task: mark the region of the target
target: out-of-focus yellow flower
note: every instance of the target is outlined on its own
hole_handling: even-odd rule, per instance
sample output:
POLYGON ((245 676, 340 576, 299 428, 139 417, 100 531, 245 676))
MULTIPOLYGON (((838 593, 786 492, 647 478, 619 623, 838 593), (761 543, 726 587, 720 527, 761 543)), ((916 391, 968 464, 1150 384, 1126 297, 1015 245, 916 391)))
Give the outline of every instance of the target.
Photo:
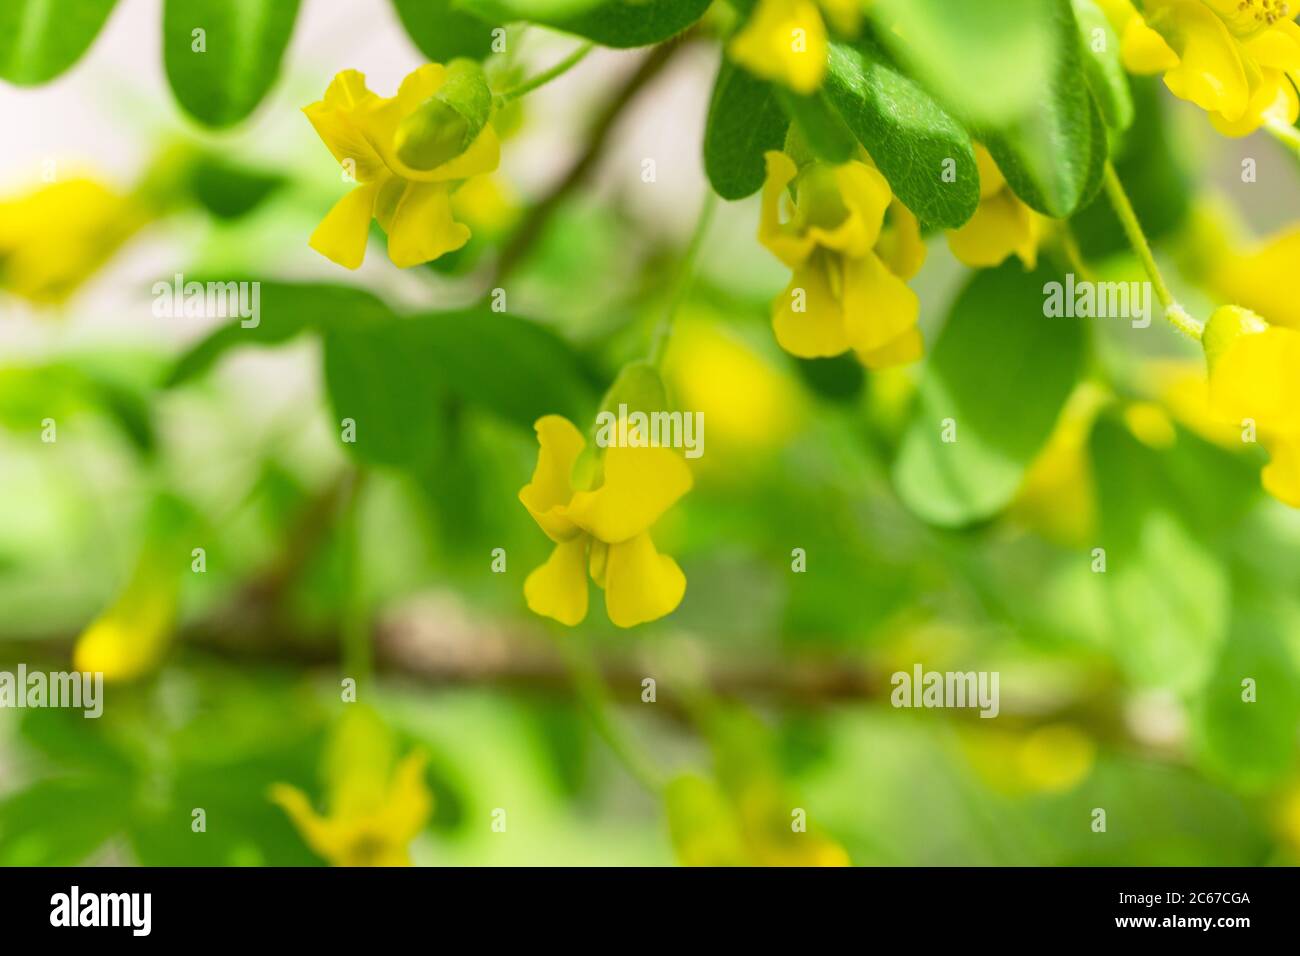
POLYGON ((1264 489, 1289 506, 1300 508, 1300 331, 1269 324, 1253 312, 1235 305, 1218 308, 1206 325, 1203 340, 1209 368, 1209 400, 1212 413, 1221 420, 1238 424, 1253 422, 1260 440, 1272 458, 1261 474, 1264 489))
POLYGON ((855 161, 836 166, 813 161, 800 170, 788 154, 772 151, 766 154, 767 177, 763 188, 759 240, 793 271, 791 282, 773 304, 773 323, 778 343, 793 355, 809 358, 836 356, 853 349, 868 368, 883 368, 920 359, 924 347, 917 324, 920 300, 905 282, 918 272, 926 256, 917 219, 894 197, 886 180, 871 164, 855 161), (787 220, 782 219, 782 201, 793 182, 795 195, 787 220), (893 220, 886 230, 886 213, 893 220))
POLYGON ((354 704, 334 731, 326 756, 326 814, 317 813, 306 793, 286 784, 275 784, 269 798, 285 810, 307 844, 318 854, 336 866, 410 866, 409 845, 428 823, 434 801, 423 776, 427 757, 416 750, 398 761, 392 736, 370 709, 354 704))
MULTIPOLYGON (((395 97, 383 98, 368 90, 364 75, 352 69, 337 74, 321 100, 303 109, 320 137, 343 167, 350 170, 358 184, 333 207, 308 240, 311 247, 340 265, 353 270, 363 262, 371 218, 376 219, 387 234, 389 258, 403 269, 429 261, 465 245, 471 230, 453 217, 451 199, 454 189, 464 180, 497 169, 501 149, 492 125, 487 123, 464 151, 443 162, 417 168, 409 162, 418 151, 406 149, 414 140, 409 122, 446 83, 448 69, 440 64, 426 64, 405 77, 395 97)), ((428 143, 442 147, 436 129, 428 134, 428 143)))
POLYGON ((1176 95, 1205 109, 1218 129, 1226 135, 1241 137, 1270 122, 1295 123, 1300 106, 1293 83, 1300 79, 1300 31, 1288 0, 1147 0, 1140 15, 1129 0, 1101 0, 1122 39, 1122 58, 1127 69, 1139 73, 1164 73, 1165 84, 1176 95))
POLYGON ((828 49, 827 18, 843 35, 857 34, 861 18, 861 7, 852 0, 758 0, 758 4, 749 20, 731 41, 728 51, 732 59, 755 75, 782 83, 798 93, 811 93, 820 86, 825 74, 828 49))
POLYGON ((518 203, 505 182, 495 175, 479 175, 466 180, 451 196, 451 210, 454 218, 467 226, 473 234, 490 239, 499 236, 509 229, 515 220, 519 211, 518 203))
POLYGON ((1223 250, 1206 262, 1208 271, 1207 284, 1221 299, 1239 304, 1267 317, 1272 324, 1300 330, 1300 243, 1300 228, 1294 226, 1240 253, 1234 250, 1225 241, 1223 250))
POLYGON ((1040 217, 1014 194, 988 150, 976 143, 975 152, 979 171, 981 200, 974 216, 960 228, 947 232, 948 243, 954 255, 964 264, 973 268, 991 268, 999 265, 1014 253, 1028 270, 1035 268, 1041 228, 1040 217))
POLYGON ((1174 424, 1166 410, 1159 403, 1147 401, 1137 401, 1126 405, 1123 411, 1123 419, 1131 434, 1141 442, 1151 448, 1159 450, 1168 449, 1175 444, 1177 436, 1174 424))
POLYGON ((657 553, 649 528, 692 486, 692 475, 682 455, 665 447, 629 447, 620 440, 604 450, 602 474, 590 489, 574 488, 574 468, 587 443, 574 424, 559 415, 548 415, 534 424, 541 448, 532 481, 521 490, 518 497, 545 533, 557 544, 550 558, 527 577, 523 590, 530 610, 573 627, 585 618, 588 607, 587 574, 605 591, 606 610, 612 623, 624 628, 659 619, 675 610, 685 593, 686 578, 673 558, 657 553))
MULTIPOLYGON (((756 350, 720 322, 683 315, 676 322, 665 365, 683 405, 699 411, 708 423, 710 445, 726 452, 716 457, 721 471, 730 470, 735 464, 734 453, 769 451, 784 446, 796 428, 803 411, 803 395, 792 379, 774 367, 756 350)), ((710 456, 703 457, 698 464, 703 464, 710 456)))
POLYGON ((963 749, 975 770, 990 787, 1009 796, 1064 793, 1071 790, 1085 780, 1096 764, 1096 743, 1079 728, 1069 724, 1052 724, 1026 732, 1001 730, 979 727, 963 732, 960 738, 963 749))
POLYGON ((80 635, 73 652, 74 668, 79 671, 102 672, 106 681, 129 681, 156 669, 170 645, 175 626, 182 568, 170 567, 160 555, 146 548, 128 584, 117 600, 80 635))
POLYGON ((1049 440, 1027 470, 1021 486, 1009 509, 1010 516, 1042 534, 1049 539, 1067 546, 1081 546, 1092 538, 1097 512, 1095 486, 1087 451, 1088 440, 1098 413, 1107 401, 1106 393, 1095 385, 1086 382, 1072 393, 1049 440))
POLYGON ((89 178, 77 178, 53 183, 11 198, 0 200, 0 287, 37 304, 56 304, 66 300, 128 240, 150 217, 144 204, 89 178))
POLYGON ((1209 392, 1204 361, 1192 359, 1165 359, 1146 363, 1143 368, 1143 380, 1151 383, 1153 394, 1177 421, 1206 440, 1230 450, 1239 450, 1241 445, 1241 423, 1224 423, 1212 414, 1209 402, 1209 392))

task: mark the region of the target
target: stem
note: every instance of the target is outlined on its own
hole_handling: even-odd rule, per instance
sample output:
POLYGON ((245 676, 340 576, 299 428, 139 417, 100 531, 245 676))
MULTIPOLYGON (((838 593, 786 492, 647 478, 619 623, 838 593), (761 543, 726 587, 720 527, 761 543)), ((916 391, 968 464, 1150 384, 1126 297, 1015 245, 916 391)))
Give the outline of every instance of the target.
POLYGON ((525 95, 557 78, 576 65, 589 54, 594 47, 594 43, 588 42, 582 44, 563 60, 550 68, 497 95, 498 105, 502 105, 525 95))
POLYGON ((1278 141, 1292 150, 1300 157, 1300 130, 1280 119, 1272 119, 1265 124, 1268 132, 1275 137, 1278 141))
POLYGON ((699 252, 709 228, 716 205, 716 197, 711 188, 706 187, 706 195, 700 210, 694 230, 680 264, 670 292, 666 310, 657 328, 652 342, 649 359, 652 364, 661 366, 671 334, 675 316, 691 285, 699 252))
POLYGON ((1165 310, 1165 317, 1175 328, 1197 341, 1201 340, 1203 325, 1194 318, 1176 301, 1165 282, 1137 216, 1112 164, 1107 161, 1104 181, 1106 192, 1132 246, 1149 277, 1158 298, 1165 310))
POLYGON ((657 795, 662 791, 664 785, 661 774, 636 747, 612 714, 606 687, 586 639, 577 632, 554 635, 555 642, 568 665, 575 690, 587 710, 595 729, 630 774, 650 793, 657 795))

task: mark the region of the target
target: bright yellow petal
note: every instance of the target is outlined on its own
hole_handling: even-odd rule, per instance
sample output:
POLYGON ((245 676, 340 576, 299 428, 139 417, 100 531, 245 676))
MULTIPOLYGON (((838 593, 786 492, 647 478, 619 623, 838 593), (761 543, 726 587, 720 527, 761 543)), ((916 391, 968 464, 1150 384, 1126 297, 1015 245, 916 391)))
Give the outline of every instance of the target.
POLYGON ((842 303, 833 283, 839 283, 842 269, 839 257, 820 250, 806 265, 796 269, 789 285, 773 302, 773 326, 778 343, 787 352, 801 358, 831 357, 842 354, 850 348, 842 303), (802 311, 795 310, 802 305, 802 311))
POLYGON ((271 788, 270 799, 285 810, 297 830, 309 847, 320 856, 336 865, 350 865, 350 850, 355 838, 355 828, 344 821, 323 817, 315 811, 307 795, 297 788, 283 784, 276 784, 271 788))
POLYGON ((797 175, 797 168, 790 156, 778 151, 770 151, 765 154, 766 177, 762 191, 758 237, 759 241, 787 266, 794 268, 802 264, 811 253, 815 245, 814 241, 781 220, 781 204, 787 193, 787 188, 797 175))
POLYGON ((1291 507, 1300 508, 1300 435, 1292 435, 1284 438, 1265 442, 1270 454, 1270 463, 1263 469, 1261 477, 1264 488, 1271 495, 1291 507))
POLYGON ((423 829, 429 820, 433 805, 433 798, 425 779, 426 755, 419 751, 414 751, 403 759, 394 770, 384 804, 375 817, 376 828, 387 835, 393 845, 404 849, 423 829))
POLYGON ((519 493, 519 499, 549 537, 558 542, 568 540, 578 534, 578 530, 564 512, 573 496, 572 474, 574 466, 585 447, 585 439, 575 426, 563 416, 549 415, 538 419, 534 426, 539 442, 538 460, 531 481, 519 493))
POLYGON ((1030 268, 1036 256, 1036 230, 1032 211, 1007 188, 990 199, 982 201, 972 219, 958 229, 947 232, 948 243, 954 255, 963 263, 974 268, 990 268, 999 265, 1010 255, 1018 253, 1030 268))
POLYGON ((876 349, 867 351, 859 350, 857 356, 864 366, 872 370, 881 370, 918 361, 924 354, 924 345, 922 335, 918 329, 913 328, 905 332, 892 341, 876 349))
POLYGON ((388 252, 392 263, 400 268, 407 268, 434 260, 446 253, 461 248, 471 238, 468 227, 455 221, 451 211, 449 187, 443 183, 407 182, 392 211, 385 218, 384 226, 388 234, 388 252))
MULTIPOLYGON (((1272 325, 1260 333, 1238 335, 1210 363, 1210 401, 1213 412, 1226 420, 1236 422, 1252 418, 1260 429, 1289 433, 1300 431, 1300 332, 1272 325)), ((1208 325, 1207 340, 1212 341, 1208 325)))
POLYGON ((611 622, 620 627, 626 628, 658 619, 675 610, 685 593, 686 581, 681 569, 671 557, 657 553, 649 533, 642 533, 627 541, 610 545, 607 559, 605 592, 607 613, 611 622))
POLYGON ((853 347, 858 350, 872 352, 896 340, 907 331, 915 327, 919 314, 919 299, 906 283, 889 271, 881 260, 872 253, 860 259, 845 261, 843 303, 845 328, 853 347))
POLYGON ((813 229, 809 231, 819 245, 852 256, 865 255, 876 243, 879 238, 887 211, 893 198, 891 190, 883 175, 875 168, 859 162, 851 162, 835 167, 835 177, 843 202, 850 214, 843 226, 833 230, 813 229))
POLYGON ((1152 27, 1162 34, 1179 57, 1179 64, 1165 74, 1165 83, 1174 94, 1195 103, 1210 112, 1219 113, 1230 122, 1240 119, 1249 104, 1250 87, 1238 44, 1221 19, 1200 0, 1169 0, 1150 20, 1152 27))
POLYGON ((1268 318, 1270 323, 1300 330, 1300 251, 1300 228, 1293 228, 1269 239, 1243 255, 1223 255, 1216 257, 1210 284, 1223 301, 1236 302, 1268 318))
POLYGON ((336 263, 348 269, 357 269, 363 262, 376 197, 382 181, 377 181, 356 187, 343 196, 334 206, 309 237, 309 246, 336 263))
POLYGON ((1140 16, 1136 15, 1128 21, 1121 34, 1121 57, 1124 67, 1130 72, 1143 75, 1163 73, 1176 67, 1179 61, 1178 54, 1172 49, 1161 35, 1147 25, 1140 16))
POLYGON ((919 273, 927 257, 927 247, 922 237, 919 222, 913 213, 897 199, 891 203, 889 225, 883 232, 875 248, 876 253, 894 274, 905 280, 909 280, 919 273))
POLYGON ((1276 122, 1289 126, 1294 124, 1300 111, 1300 103, 1295 88, 1285 74, 1276 70, 1265 70, 1258 85, 1252 94, 1247 109, 1237 121, 1229 121, 1220 114, 1214 113, 1209 114, 1213 125, 1221 134, 1231 137, 1240 137, 1249 135, 1267 123, 1276 122))
POLYGON ((1007 185, 1004 177, 989 151, 982 144, 976 143, 974 148, 979 178, 981 199, 985 200, 997 196, 1007 185))
POLYGON ((364 74, 354 70, 347 70, 335 75, 322 100, 305 107, 303 111, 328 149, 341 164, 351 163, 353 176, 361 183, 373 181, 388 172, 380 155, 368 138, 362 125, 356 120, 362 113, 377 108, 381 103, 380 98, 367 89, 364 74))
POLYGON ((524 584, 524 595, 529 609, 539 615, 551 618, 567 626, 576 626, 586 617, 588 605, 587 566, 587 547, 589 539, 585 536, 578 536, 569 541, 557 544, 548 560, 529 575, 524 584))
POLYGON ((568 509, 569 517, 579 526, 600 540, 610 544, 625 541, 648 530, 661 515, 692 487, 691 471, 680 453, 668 448, 625 447, 620 445, 608 448, 604 455, 604 483, 593 491, 576 493, 568 509))
POLYGON ((820 86, 825 72, 828 46, 825 27, 816 3, 811 0, 760 0, 746 25, 731 41, 728 51, 732 59, 755 75, 782 83, 799 93, 812 93, 820 86))

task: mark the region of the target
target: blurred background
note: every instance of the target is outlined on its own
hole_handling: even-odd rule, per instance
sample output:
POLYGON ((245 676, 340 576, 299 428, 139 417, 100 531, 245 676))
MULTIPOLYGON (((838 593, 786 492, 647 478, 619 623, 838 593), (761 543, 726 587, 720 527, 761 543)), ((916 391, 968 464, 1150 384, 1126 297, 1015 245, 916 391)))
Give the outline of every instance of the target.
MULTIPOLYGON (((682 407, 704 411, 706 444, 691 493, 656 526, 655 543, 680 562, 690 584, 677 613, 628 632, 611 627, 598 603, 580 628, 558 629, 527 613, 521 585, 551 547, 517 499, 537 460, 528 397, 547 387, 588 413, 623 363, 644 354, 707 191, 700 146, 719 50, 715 12, 685 40, 649 51, 597 50, 569 73, 519 102, 502 126, 503 163, 469 212, 476 237, 463 253, 406 272, 391 266, 375 236, 363 268, 348 274, 307 248, 307 237, 347 186, 302 112, 341 69, 359 69, 382 96, 425 60, 389 0, 304 1, 277 80, 247 122, 213 133, 186 117, 169 88, 159 42, 161 2, 121 0, 84 58, 48 85, 0 85, 0 262, 22 247, 76 249, 75 224, 103 200, 120 232, 51 293, 10 273, 0 292, 0 668, 67 670, 92 622, 117 634, 96 659, 108 676, 101 719, 72 710, 0 710, 0 862, 7 864, 271 865, 412 860, 416 865, 753 863, 1294 865, 1300 855, 1300 785, 1295 746, 1300 707, 1300 517, 1258 491, 1258 458, 1221 446, 1177 398, 1197 350, 1167 330, 1098 320, 1089 330, 1109 413, 1065 416, 1015 502, 995 518, 964 529, 933 528, 900 502, 891 471, 921 367, 869 374, 849 360, 795 361, 773 343, 768 306, 789 275, 756 241, 757 199, 718 204, 677 318, 665 372, 682 407), (498 285, 543 339, 522 359, 489 328, 466 345, 495 397, 473 402, 417 362, 399 395, 385 389, 393 370, 346 368, 352 350, 307 326, 353 304, 347 284, 402 313, 470 308, 498 285), (262 281, 263 335, 221 337, 222 318, 154 315, 152 287, 176 275, 262 281), (891 708, 889 674, 924 668, 1000 672, 1001 715, 891 708), (391 409, 396 453, 361 459, 338 441, 344 395, 391 409), (107 189, 26 222, 17 198, 47 183, 88 177, 107 189), (1090 569, 1098 521, 1130 530, 1140 559, 1102 577, 1090 569), (1235 706, 1242 676, 1259 681, 1259 702, 1235 706)), ((1161 253, 1204 316, 1207 248, 1270 236, 1300 219, 1300 163, 1264 136, 1229 141, 1153 82, 1135 81, 1144 137, 1129 166, 1149 172, 1161 253), (1242 183, 1242 159, 1256 160, 1257 180, 1242 183)), ((930 342, 969 276, 936 236, 915 287, 930 342)), ((578 41, 542 28, 510 27, 499 76, 529 76, 563 58, 578 41)), ((1077 223, 1083 253, 1103 277, 1141 277, 1099 212, 1077 223)))

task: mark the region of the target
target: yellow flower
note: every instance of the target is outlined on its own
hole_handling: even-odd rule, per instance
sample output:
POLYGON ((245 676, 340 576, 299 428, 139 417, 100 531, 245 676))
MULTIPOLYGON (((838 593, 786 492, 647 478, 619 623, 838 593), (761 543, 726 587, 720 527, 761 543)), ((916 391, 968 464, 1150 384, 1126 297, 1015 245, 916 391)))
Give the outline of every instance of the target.
POLYGON ((1241 253, 1236 252, 1226 243, 1206 264, 1208 285, 1224 300, 1238 303, 1262 315, 1267 315, 1271 323, 1300 330, 1300 272, 1296 269, 1300 260, 1300 227, 1293 227, 1241 253))
POLYGON ((950 249, 961 262, 973 268, 991 268, 999 265, 1011 254, 1016 254, 1027 269, 1035 268, 1041 225, 1039 217, 1014 194, 989 152, 981 144, 975 144, 975 150, 980 179, 981 200, 974 216, 960 228, 946 233, 950 249))
POLYGON ((1269 324, 1253 312, 1237 306, 1224 306, 1217 310, 1206 325, 1203 340, 1209 367, 1209 402, 1212 413, 1221 420, 1236 424, 1253 423, 1259 438, 1272 458, 1261 474, 1264 488, 1275 498, 1300 509, 1300 331, 1269 324))
POLYGON ((111 607, 87 627, 78 639, 73 652, 74 667, 79 671, 102 672, 106 681, 129 681, 154 670, 162 660, 173 635, 178 603, 179 573, 175 567, 167 567, 161 555, 147 551, 138 564, 127 586, 111 607))
POLYGON ((424 778, 426 755, 415 751, 396 761, 392 736, 371 709, 354 704, 333 733, 326 756, 327 814, 318 814, 305 792, 283 783, 272 786, 269 798, 284 809, 307 844, 318 854, 336 866, 410 866, 409 845, 424 828, 430 816, 433 801, 424 778))
POLYGON ((53 183, 16 197, 0 200, 0 287, 37 304, 56 304, 65 300, 111 257, 150 217, 144 205, 91 179, 79 178, 53 183))
POLYGON ((1164 82, 1174 94, 1205 109, 1220 132, 1232 136, 1246 135, 1267 122, 1295 123, 1300 106, 1293 83, 1300 82, 1300 33, 1287 0, 1146 0, 1143 14, 1139 14, 1128 0, 1102 0, 1122 39, 1122 55, 1126 68, 1139 73, 1164 73, 1164 82))
POLYGON ((881 368, 913 361, 921 356, 923 346, 918 328, 919 298, 905 283, 919 271, 926 254, 917 219, 894 197, 884 176, 870 164, 854 161, 836 166, 813 161, 799 171, 790 156, 773 150, 766 154, 767 175, 763 190, 758 240, 794 271, 791 282, 773 304, 773 322, 778 344, 793 355, 806 358, 837 356, 853 348, 867 367, 881 368), (793 182, 796 192, 788 220, 782 221, 782 198, 790 205, 787 189, 793 182), (884 229, 887 211, 892 219, 889 229, 884 229))
POLYGON ((827 29, 822 11, 843 34, 856 34, 860 20, 860 8, 851 0, 820 0, 820 4, 814 0, 758 0, 757 6, 747 23, 731 41, 728 51, 733 60, 755 75, 782 83, 797 93, 810 94, 820 86, 825 74, 828 49, 827 29))
POLYGON ((452 191, 465 179, 494 170, 499 162, 499 141, 488 123, 463 153, 430 168, 413 168, 398 155, 412 139, 403 121, 414 116, 444 84, 448 70, 440 64, 426 64, 406 76, 394 98, 379 97, 367 89, 364 75, 352 69, 337 74, 322 99, 303 110, 332 154, 353 175, 358 185, 334 206, 310 237, 309 245, 344 268, 357 269, 363 261, 371 218, 376 219, 388 236, 388 254, 394 265, 405 268, 427 262, 463 246, 471 236, 468 227, 454 219, 451 204, 452 191))
POLYGON ((530 610, 573 627, 585 618, 588 607, 587 574, 604 590, 608 617, 617 627, 630 627, 660 618, 676 610, 685 592, 686 580, 675 560, 657 552, 648 529, 692 486, 692 477, 683 457, 669 448, 611 446, 605 449, 602 480, 587 491, 574 488, 573 470, 587 443, 573 423, 558 415, 548 415, 534 424, 540 443, 538 462, 530 483, 521 490, 518 497, 545 533, 557 544, 550 558, 527 577, 523 590, 530 610))

